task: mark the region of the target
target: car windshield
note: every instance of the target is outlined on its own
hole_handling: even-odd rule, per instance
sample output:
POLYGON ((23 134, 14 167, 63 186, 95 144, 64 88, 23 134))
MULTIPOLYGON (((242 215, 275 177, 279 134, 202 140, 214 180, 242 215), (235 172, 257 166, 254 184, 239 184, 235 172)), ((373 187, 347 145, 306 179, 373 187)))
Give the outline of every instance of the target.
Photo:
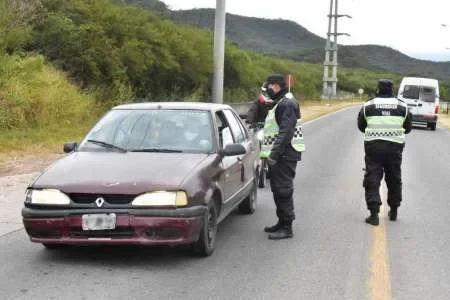
POLYGON ((157 109, 153 110, 112 110, 98 122, 85 138, 78 149, 80 151, 110 151, 116 149, 122 149, 133 152, 153 152, 176 153, 184 152, 191 153, 209 153, 213 150, 212 137, 212 127, 209 113, 205 111, 193 110, 168 110, 157 109), (109 148, 104 146, 109 144, 109 148))

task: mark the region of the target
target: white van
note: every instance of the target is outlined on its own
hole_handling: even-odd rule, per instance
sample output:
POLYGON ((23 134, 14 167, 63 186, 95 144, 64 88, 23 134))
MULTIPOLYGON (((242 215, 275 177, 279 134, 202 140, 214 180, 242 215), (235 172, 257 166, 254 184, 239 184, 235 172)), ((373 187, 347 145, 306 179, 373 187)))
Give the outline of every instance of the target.
POLYGON ((413 125, 425 125, 432 130, 435 130, 438 118, 439 106, 439 87, 438 80, 428 78, 404 77, 400 85, 398 92, 398 98, 406 103, 412 116, 413 125))

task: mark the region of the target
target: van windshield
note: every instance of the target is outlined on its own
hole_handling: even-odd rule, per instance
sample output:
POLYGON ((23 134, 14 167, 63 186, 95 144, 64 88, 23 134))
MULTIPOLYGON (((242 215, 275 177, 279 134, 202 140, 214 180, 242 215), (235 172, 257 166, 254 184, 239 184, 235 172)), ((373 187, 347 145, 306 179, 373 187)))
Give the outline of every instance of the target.
POLYGON ((409 99, 421 100, 427 102, 434 102, 435 100, 435 94, 436 96, 435 88, 431 87, 423 86, 422 87, 415 85, 406 85, 404 88, 403 93, 403 97, 409 99))

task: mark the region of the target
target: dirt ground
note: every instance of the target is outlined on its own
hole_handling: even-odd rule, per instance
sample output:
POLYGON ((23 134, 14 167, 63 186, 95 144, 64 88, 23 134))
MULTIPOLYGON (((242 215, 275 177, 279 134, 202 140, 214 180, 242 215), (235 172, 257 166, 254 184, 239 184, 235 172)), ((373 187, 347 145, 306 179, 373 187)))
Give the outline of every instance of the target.
POLYGON ((439 123, 441 127, 444 127, 450 129, 450 114, 446 114, 442 113, 439 116, 439 123))
POLYGON ((23 157, 12 157, 4 162, 0 164, 0 177, 5 176, 24 174, 27 174, 42 171, 47 167, 53 162, 65 155, 61 153, 44 153, 46 154, 31 155, 27 155, 23 157))

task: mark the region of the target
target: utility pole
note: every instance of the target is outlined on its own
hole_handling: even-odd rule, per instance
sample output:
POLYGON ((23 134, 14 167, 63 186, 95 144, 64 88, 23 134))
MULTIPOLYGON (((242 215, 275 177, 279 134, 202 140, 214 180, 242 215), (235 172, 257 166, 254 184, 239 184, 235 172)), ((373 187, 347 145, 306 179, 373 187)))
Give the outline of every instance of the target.
POLYGON ((223 103, 224 70, 225 43, 225 34, 226 12, 226 8, 225 4, 226 0, 216 0, 215 21, 214 46, 214 64, 213 93, 213 103, 223 103))
POLYGON ((338 0, 330 0, 330 7, 328 17, 328 27, 327 38, 325 48, 325 58, 324 65, 323 84, 322 99, 329 99, 336 96, 337 88, 337 70, 338 64, 337 60, 338 54, 338 48, 337 37, 340 35, 344 35, 351 36, 347 33, 338 33, 338 18, 345 17, 352 18, 348 15, 338 15, 338 0), (331 32, 332 28, 332 22, 334 18, 334 32, 331 32), (332 77, 329 76, 330 66, 332 69, 332 77), (335 37, 331 43, 331 36, 335 37), (334 9, 334 15, 333 12, 333 7, 334 9))

